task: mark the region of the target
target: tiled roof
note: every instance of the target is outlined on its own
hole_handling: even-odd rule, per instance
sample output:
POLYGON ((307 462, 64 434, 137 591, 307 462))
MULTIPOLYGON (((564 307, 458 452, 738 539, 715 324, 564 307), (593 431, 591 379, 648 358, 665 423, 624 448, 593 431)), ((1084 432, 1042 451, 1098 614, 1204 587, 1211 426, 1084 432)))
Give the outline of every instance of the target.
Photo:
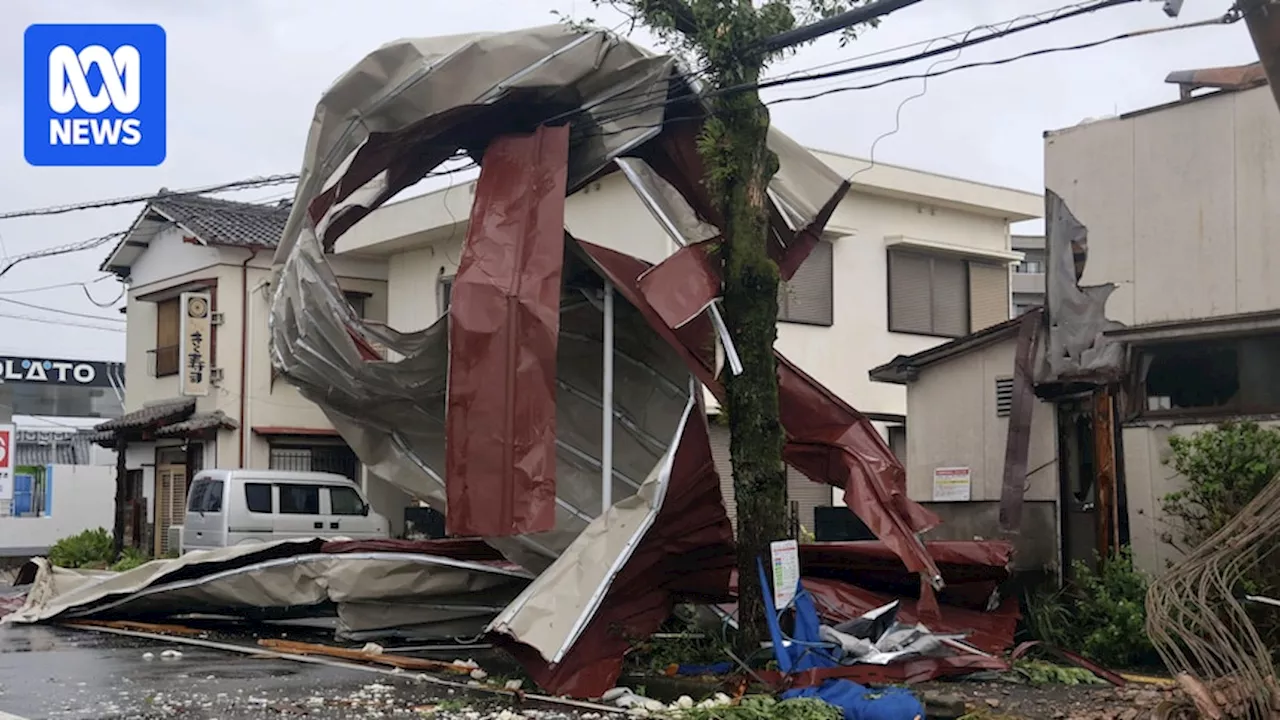
POLYGON ((139 409, 95 426, 95 433, 142 428, 157 424, 166 424, 182 420, 194 412, 196 400, 192 397, 164 401, 149 405, 145 405, 139 409))
POLYGON ((175 221, 207 243, 217 245, 275 248, 278 243, 290 214, 290 205, 268 205, 231 201, 196 195, 182 195, 166 196, 162 194, 150 201, 151 208, 175 221))
POLYGON ((191 433, 212 429, 237 429, 240 424, 220 410, 210 412, 196 413, 184 420, 160 427, 153 433, 157 437, 181 437, 191 433))

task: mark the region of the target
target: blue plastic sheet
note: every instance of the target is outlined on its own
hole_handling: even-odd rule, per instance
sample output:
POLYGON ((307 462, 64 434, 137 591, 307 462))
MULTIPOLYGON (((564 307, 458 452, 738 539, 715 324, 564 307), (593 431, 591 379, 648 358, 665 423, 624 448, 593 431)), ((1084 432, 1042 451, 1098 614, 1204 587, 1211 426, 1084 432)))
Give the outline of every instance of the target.
POLYGON ((852 681, 843 679, 834 679, 817 686, 794 689, 784 693, 781 699, 816 698, 841 709, 845 720, 920 720, 924 718, 925 712, 923 705, 909 690, 895 687, 873 690, 852 681))

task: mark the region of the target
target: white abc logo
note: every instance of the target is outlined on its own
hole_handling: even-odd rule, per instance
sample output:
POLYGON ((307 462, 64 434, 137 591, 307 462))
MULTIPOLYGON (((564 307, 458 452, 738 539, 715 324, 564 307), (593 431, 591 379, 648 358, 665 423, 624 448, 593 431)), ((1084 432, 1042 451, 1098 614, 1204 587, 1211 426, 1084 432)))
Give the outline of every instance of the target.
POLYGON ((98 114, 112 107, 118 112, 127 114, 137 110, 141 101, 140 54, 133 45, 122 45, 113 54, 100 45, 87 46, 78 53, 69 46, 59 45, 49 53, 49 105, 55 113, 63 114, 71 112, 78 106, 85 113, 98 114), (102 86, 97 93, 91 92, 87 79, 88 72, 96 64, 103 78, 102 86))

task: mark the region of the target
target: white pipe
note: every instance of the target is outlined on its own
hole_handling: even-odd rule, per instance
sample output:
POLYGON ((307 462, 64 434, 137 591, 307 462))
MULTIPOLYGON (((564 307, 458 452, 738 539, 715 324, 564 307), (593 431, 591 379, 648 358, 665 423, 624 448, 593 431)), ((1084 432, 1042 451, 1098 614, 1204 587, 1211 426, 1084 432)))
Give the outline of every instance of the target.
POLYGON ((602 417, 601 488, 602 497, 601 514, 605 516, 612 505, 613 448, 613 394, 614 372, 614 289, 610 281, 605 280, 603 303, 604 307, 603 328, 603 364, 602 417))

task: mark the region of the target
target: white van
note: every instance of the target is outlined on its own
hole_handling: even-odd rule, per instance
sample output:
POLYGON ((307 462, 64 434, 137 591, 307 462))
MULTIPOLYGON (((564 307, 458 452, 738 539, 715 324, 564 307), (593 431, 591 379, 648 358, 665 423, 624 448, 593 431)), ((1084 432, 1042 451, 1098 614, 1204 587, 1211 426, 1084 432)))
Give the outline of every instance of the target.
POLYGON ((323 537, 343 537, 362 539, 389 537, 389 524, 386 518, 372 511, 356 484, 346 477, 331 473, 270 470, 237 470, 206 470, 198 473, 190 486, 181 543, 182 552, 287 539, 323 537))

